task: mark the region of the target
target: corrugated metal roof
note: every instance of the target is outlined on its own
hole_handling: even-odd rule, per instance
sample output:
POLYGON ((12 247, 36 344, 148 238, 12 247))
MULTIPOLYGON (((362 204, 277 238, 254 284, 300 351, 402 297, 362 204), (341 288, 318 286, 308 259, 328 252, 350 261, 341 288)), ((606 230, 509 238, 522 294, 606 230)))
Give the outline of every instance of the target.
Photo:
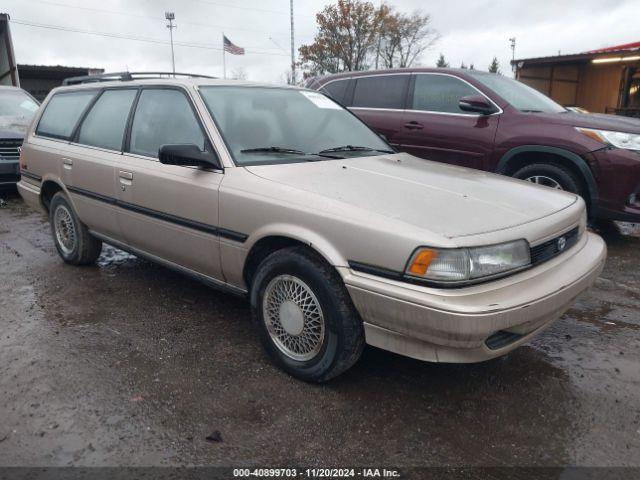
POLYGON ((534 57, 517 59, 511 62, 513 64, 517 64, 521 62, 525 62, 543 63, 547 62, 551 63, 563 61, 575 61, 588 60, 599 54, 608 53, 621 53, 640 50, 640 42, 633 42, 630 43, 594 50, 579 53, 559 55, 552 56, 534 57))
POLYGON ((48 65, 26 64, 18 64, 18 69, 28 69, 48 71, 60 71, 65 72, 73 70, 84 70, 99 71, 103 72, 103 69, 87 67, 64 66, 60 65, 48 65))
POLYGON ((597 53, 607 53, 625 51, 631 51, 640 49, 640 42, 633 42, 629 43, 610 47, 607 47, 602 49, 592 50, 584 53, 596 54, 597 53))

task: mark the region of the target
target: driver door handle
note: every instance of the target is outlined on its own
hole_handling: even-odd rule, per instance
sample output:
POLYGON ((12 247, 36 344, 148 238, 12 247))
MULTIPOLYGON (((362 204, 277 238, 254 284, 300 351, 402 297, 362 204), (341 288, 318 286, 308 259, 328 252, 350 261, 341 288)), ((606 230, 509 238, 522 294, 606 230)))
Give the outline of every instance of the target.
POLYGON ((423 127, 425 126, 421 123, 416 121, 410 121, 406 123, 405 122, 404 126, 406 129, 413 130, 417 130, 425 128, 423 127))

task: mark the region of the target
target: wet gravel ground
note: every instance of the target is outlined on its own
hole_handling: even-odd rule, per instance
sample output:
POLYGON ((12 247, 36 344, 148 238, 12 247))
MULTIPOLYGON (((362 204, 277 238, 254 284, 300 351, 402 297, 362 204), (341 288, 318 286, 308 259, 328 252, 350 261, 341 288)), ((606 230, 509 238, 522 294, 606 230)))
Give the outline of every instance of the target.
POLYGON ((536 340, 501 359, 473 365, 428 364, 368 347, 354 369, 327 385, 315 386, 294 380, 270 365, 251 328, 248 305, 242 300, 210 289, 181 275, 106 246, 97 266, 79 268, 65 265, 56 254, 45 218, 27 208, 14 193, 0 203, 0 465, 183 465, 336 466, 581 465, 640 466, 640 228, 631 225, 609 226, 602 231, 611 252, 601 279, 564 316, 536 340), (221 441, 206 441, 206 437, 217 431, 221 441))

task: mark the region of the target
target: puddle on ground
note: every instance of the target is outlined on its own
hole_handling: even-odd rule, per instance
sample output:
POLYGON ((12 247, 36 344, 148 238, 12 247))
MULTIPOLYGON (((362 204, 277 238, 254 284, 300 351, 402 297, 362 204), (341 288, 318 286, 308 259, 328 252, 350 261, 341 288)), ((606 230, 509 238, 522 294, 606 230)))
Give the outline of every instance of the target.
POLYGON ((616 222, 615 222, 621 234, 626 235, 638 237, 640 238, 640 223, 616 222))
POLYGON ((100 267, 119 266, 132 261, 133 260, 138 260, 136 256, 116 248, 110 245, 103 244, 102 252, 97 262, 100 267))
POLYGON ((603 302, 597 306, 588 305, 584 306, 577 304, 567 311, 566 315, 570 316, 579 321, 588 323, 595 326, 604 333, 621 328, 625 328, 633 330, 640 330, 640 324, 631 323, 620 320, 620 317, 627 317, 627 313, 633 314, 634 311, 631 308, 630 312, 625 312, 626 308, 618 306, 608 302, 603 302))

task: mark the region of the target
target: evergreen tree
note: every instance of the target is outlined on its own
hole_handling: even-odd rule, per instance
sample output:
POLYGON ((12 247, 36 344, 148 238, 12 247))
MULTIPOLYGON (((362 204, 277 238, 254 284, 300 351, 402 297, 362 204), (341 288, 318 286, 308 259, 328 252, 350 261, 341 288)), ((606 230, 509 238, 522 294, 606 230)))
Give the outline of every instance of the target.
POLYGON ((450 63, 446 62, 444 55, 441 53, 437 61, 436 66, 436 67, 441 68, 448 68, 450 63))
POLYGON ((488 66, 488 71, 491 73, 496 73, 496 74, 500 73, 499 64, 497 57, 494 56, 494 57, 489 67, 488 66))

